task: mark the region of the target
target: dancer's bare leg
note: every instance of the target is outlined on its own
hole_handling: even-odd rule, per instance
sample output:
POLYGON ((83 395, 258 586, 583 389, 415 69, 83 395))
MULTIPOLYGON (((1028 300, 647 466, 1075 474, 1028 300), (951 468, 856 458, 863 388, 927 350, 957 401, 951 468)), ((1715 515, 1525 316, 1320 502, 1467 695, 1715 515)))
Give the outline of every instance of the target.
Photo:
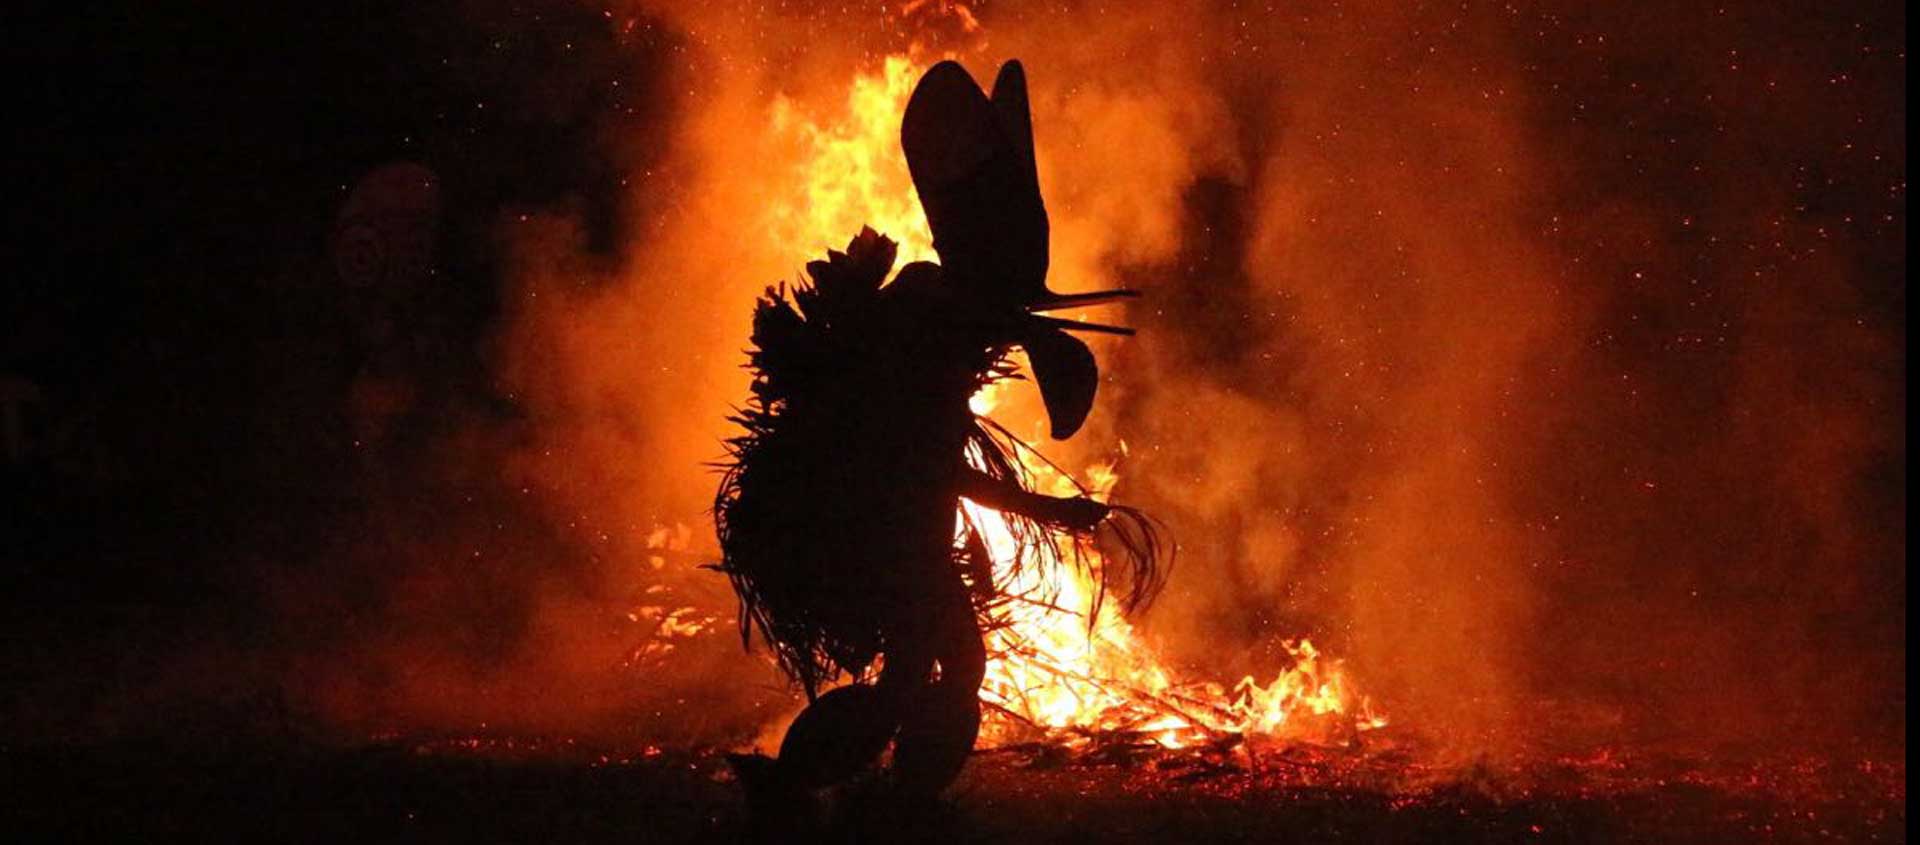
POLYGON ((939 667, 939 678, 921 689, 917 701, 903 713, 895 747, 894 770, 896 786, 908 797, 933 798, 956 779, 971 752, 980 727, 979 690, 985 675, 986 653, 982 637, 966 587, 956 572, 949 572, 933 597, 928 618, 932 623, 933 656, 939 667))

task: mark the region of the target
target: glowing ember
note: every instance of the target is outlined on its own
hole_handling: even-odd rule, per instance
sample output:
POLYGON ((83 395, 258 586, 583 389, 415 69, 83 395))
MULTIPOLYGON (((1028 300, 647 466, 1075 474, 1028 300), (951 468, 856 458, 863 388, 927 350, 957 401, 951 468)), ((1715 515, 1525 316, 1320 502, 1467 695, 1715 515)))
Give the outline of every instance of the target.
MULTIPOLYGON (((1092 580, 1072 567, 1013 567, 1016 546, 996 513, 967 503, 968 512, 985 536, 995 561, 995 584, 1010 597, 1009 624, 988 634, 991 660, 982 694, 990 712, 983 735, 988 744, 1040 739, 1071 742, 1096 732, 1125 732, 1169 748, 1237 736, 1344 743, 1356 733, 1387 724, 1351 686, 1338 661, 1323 657, 1307 639, 1285 644, 1296 663, 1265 684, 1250 676, 1232 686, 1176 680, 1110 603, 1097 603, 1092 580), (1037 580, 1047 571, 1062 573, 1054 583, 1037 580)), ((779 99, 772 109, 772 129, 799 145, 793 181, 799 187, 787 204, 769 210, 775 236, 802 255, 820 254, 866 224, 900 241, 900 262, 938 259, 898 147, 898 121, 920 69, 904 56, 887 57, 879 73, 854 78, 844 112, 826 121, 809 120, 793 102, 779 99)), ((1111 462, 1085 467, 1083 485, 1035 455, 1024 459, 1042 492, 1072 496, 1084 487, 1103 500, 1119 479, 1111 462)), ((985 414, 998 407, 1004 382, 975 396, 974 411, 985 414)), ((1005 419, 999 420, 1013 431, 1038 431, 1039 419, 1005 419)))

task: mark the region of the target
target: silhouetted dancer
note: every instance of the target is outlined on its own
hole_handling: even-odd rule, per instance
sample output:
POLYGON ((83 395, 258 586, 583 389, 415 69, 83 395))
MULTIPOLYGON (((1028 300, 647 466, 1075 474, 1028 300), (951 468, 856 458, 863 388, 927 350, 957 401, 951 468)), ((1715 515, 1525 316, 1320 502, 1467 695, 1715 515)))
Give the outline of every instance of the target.
POLYGON ((784 670, 812 701, 786 733, 777 760, 747 756, 734 760, 758 816, 803 811, 814 790, 851 779, 893 744, 891 785, 905 799, 932 799, 958 776, 977 736, 986 659, 981 625, 994 625, 1002 601, 981 530, 960 507, 961 497, 1002 513, 1023 565, 1054 566, 1089 561, 1081 552, 1103 522, 1112 526, 1109 556, 1094 572, 1129 610, 1149 600, 1161 582, 1156 537, 1139 513, 1081 497, 1061 498, 1031 492, 1018 452, 1029 447, 969 408, 969 398, 987 383, 1016 374, 1008 353, 1024 348, 1057 440, 1073 435, 1091 409, 1099 376, 1091 350, 1065 330, 1130 331, 1042 316, 1041 311, 1130 297, 1129 290, 1062 296, 1047 290, 1048 223, 1038 187, 1024 74, 1016 61, 1002 66, 990 100, 960 65, 943 61, 922 77, 905 110, 901 143, 943 263, 909 263, 884 287, 896 257, 896 244, 869 229, 806 268, 812 282, 769 290, 756 309, 749 366, 756 376, 714 507, 723 563, 740 599, 743 638, 758 630, 784 670), (844 673, 854 682, 820 694, 844 673))

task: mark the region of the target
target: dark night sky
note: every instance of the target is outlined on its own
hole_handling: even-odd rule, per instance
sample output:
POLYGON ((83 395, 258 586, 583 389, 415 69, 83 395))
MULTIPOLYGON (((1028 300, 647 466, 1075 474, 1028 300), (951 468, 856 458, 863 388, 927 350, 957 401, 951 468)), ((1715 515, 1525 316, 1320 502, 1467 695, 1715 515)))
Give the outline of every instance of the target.
MULTIPOLYGON (((444 4, 370 4, 310 16, 236 2, 180 9, 137 4, 52 20, 12 37, 10 60, 17 113, 35 116, 16 130, 6 178, 15 194, 6 222, 17 263, 3 306, 5 367, 36 379, 58 402, 76 402, 165 431, 164 446, 120 468, 131 477, 162 486, 182 481, 187 465, 228 478, 220 483, 299 482, 264 478, 258 427, 339 424, 301 413, 336 410, 272 406, 277 381, 343 379, 356 364, 348 338, 357 303, 313 277, 326 273, 329 226, 350 185, 375 165, 402 159, 426 160, 443 175, 446 211, 434 316, 469 350, 483 337, 496 306, 491 231, 503 208, 581 203, 599 228, 598 248, 610 250, 619 201, 607 154, 596 136, 620 105, 571 94, 538 114, 515 104, 552 100, 560 79, 534 72, 563 41, 601 49, 600 65, 580 72, 647 79, 645 48, 614 53, 597 16, 558 5, 539 27, 524 28, 444 4), (289 354, 318 354, 288 370, 289 354)), ((446 362, 452 378, 481 378, 469 352, 446 362)))
MULTIPOLYGON (((377 604, 389 566, 328 555, 367 531, 368 477, 359 470, 347 397, 355 378, 387 354, 361 330, 371 320, 393 321, 434 339, 429 351, 407 360, 429 387, 384 460, 403 486, 422 482, 421 457, 460 420, 510 421, 515 411, 489 387, 483 352, 498 310, 494 226, 511 208, 580 208, 598 249, 612 253, 621 200, 603 132, 642 137, 651 107, 626 103, 594 82, 621 77, 642 99, 655 49, 631 38, 617 49, 598 14, 559 3, 543 12, 493 14, 478 5, 365 3, 298 15, 268 4, 193 4, 115 4, 12 29, 6 40, 18 124, 7 166, 10 280, 0 293, 0 371, 30 378, 44 399, 29 423, 37 451, 4 479, 5 585, 18 675, 63 691, 16 703, 34 713, 73 709, 95 682, 140 686, 140 657, 124 647, 137 639, 145 655, 272 640, 275 584, 315 566, 360 586, 340 590, 353 608, 377 604), (329 228, 351 185, 373 167, 396 160, 425 161, 443 184, 436 273, 409 296, 373 301, 337 283, 329 261, 329 228), (571 51, 567 74, 550 70, 561 50, 571 51)), ((472 503, 478 494, 438 488, 433 497, 472 503)))

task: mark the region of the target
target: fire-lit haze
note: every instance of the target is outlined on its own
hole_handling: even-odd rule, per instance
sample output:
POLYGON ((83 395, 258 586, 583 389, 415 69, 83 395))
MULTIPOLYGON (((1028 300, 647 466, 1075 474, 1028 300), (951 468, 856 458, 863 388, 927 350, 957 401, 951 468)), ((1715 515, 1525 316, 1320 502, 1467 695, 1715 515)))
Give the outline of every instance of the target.
POLYGON ((1309 638, 1349 704, 1451 749, 1517 748, 1549 721, 1607 739, 1833 739, 1903 733, 1905 130, 1861 78, 1904 74, 1904 43, 1841 18, 1714 6, 1643 13, 1525 6, 979 4, 919 2, 814 11, 715 4, 618 4, 603 12, 603 51, 647 53, 641 72, 571 70, 566 49, 524 72, 624 89, 593 142, 606 157, 616 224, 598 235, 577 202, 539 203, 501 215, 494 236, 509 268, 487 361, 495 388, 522 413, 442 451, 442 460, 500 480, 558 538, 490 546, 483 533, 393 549, 398 615, 449 621, 379 628, 305 660, 300 688, 336 724, 379 729, 465 729, 483 723, 539 730, 655 733, 737 742, 789 712, 792 700, 760 657, 740 651, 724 579, 711 572, 710 504, 730 408, 745 398, 744 353, 753 298, 868 224, 904 243, 903 259, 932 257, 897 145, 898 110, 921 69, 950 56, 984 79, 1009 57, 1027 64, 1057 290, 1138 287, 1145 298, 1099 315, 1140 329, 1137 339, 1097 341, 1104 381, 1089 427, 1070 444, 1045 441, 1030 385, 997 392, 993 413, 1088 483, 1159 517, 1180 553, 1163 600, 1127 626, 1128 647, 1174 683, 1214 682, 1217 702, 1245 675, 1261 686, 1299 664, 1298 641, 1309 638), (452 589, 440 558, 510 557, 489 588, 515 591, 512 629, 488 629, 491 598, 452 589), (1819 35, 1788 50, 1775 37, 1795 14, 1819 35))

